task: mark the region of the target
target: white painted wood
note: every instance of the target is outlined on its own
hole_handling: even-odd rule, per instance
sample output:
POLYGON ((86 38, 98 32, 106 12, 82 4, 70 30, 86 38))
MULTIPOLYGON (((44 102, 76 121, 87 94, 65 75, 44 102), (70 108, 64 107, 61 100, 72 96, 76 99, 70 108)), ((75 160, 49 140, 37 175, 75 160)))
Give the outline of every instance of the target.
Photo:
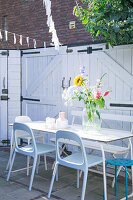
POLYGON ((101 116, 101 118, 107 120, 107 119, 110 120, 124 121, 127 122, 133 122, 133 116, 121 115, 112 114, 102 113, 101 116))
MULTIPOLYGON (((21 113, 21 104, 20 100, 21 88, 21 73, 20 75, 21 62, 20 51, 18 50, 11 50, 9 51, 8 64, 8 98, 9 96, 8 105, 8 123, 13 123, 15 119, 15 117, 20 115, 21 113)), ((11 129, 12 128, 8 127, 8 133, 10 139, 11 133, 11 129)))
MULTIPOLYGON (((63 70, 66 66, 62 62, 62 58, 67 47, 63 47, 58 53, 51 48, 51 52, 50 52, 49 48, 47 53, 44 53, 48 50, 43 51, 40 49, 35 51, 40 51, 40 53, 33 56, 33 54, 24 54, 22 58, 22 96, 25 98, 39 99, 39 101, 34 101, 24 100, 22 104, 22 114, 30 116, 33 120, 45 120, 46 117, 58 117, 58 113, 62 110, 62 91, 63 70)), ((28 51, 24 51, 24 53, 28 52, 32 52, 30 50, 28 51)))
MULTIPOLYGON (((3 100, 1 100, 1 96, 3 95, 6 96, 8 95, 2 94, 2 89, 7 89, 8 86, 7 81, 7 71, 8 65, 7 67, 8 60, 7 55, 2 55, 0 54, 0 142, 0 144, 2 140, 7 140, 8 135, 8 131, 7 116, 8 118, 7 111, 8 113, 7 105, 7 101, 3 100)), ((0 52, 1 54, 2 52, 2 50, 0 50, 0 52)))
POLYGON ((40 73, 36 80, 32 83, 31 84, 27 89, 27 93, 30 95, 37 89, 44 80, 45 79, 47 79, 51 72, 52 71, 54 71, 56 67, 60 66, 61 60, 61 56, 56 56, 56 57, 52 59, 52 60, 44 70, 41 74, 40 73))
MULTIPOLYGON (((108 153, 115 154, 122 154, 127 153, 129 152, 129 148, 128 147, 114 146, 116 145, 107 144, 103 144, 104 151, 108 153)), ((85 148, 90 149, 96 150, 100 151, 101 150, 101 146, 100 143, 92 141, 89 141, 83 140, 83 145, 84 143, 85 148)), ((72 141, 65 139, 66 140, 62 139, 61 138, 60 142, 63 143, 71 145, 73 145, 77 146, 77 143, 75 143, 72 141)), ((56 138, 51 138, 50 141, 52 141, 55 145, 56 143, 56 138)))
POLYGON ((110 56, 107 52, 103 52, 102 54, 101 52, 101 59, 108 64, 108 68, 112 71, 116 73, 114 74, 117 74, 118 77, 123 80, 124 77, 124 80, 127 84, 128 85, 132 87, 133 83, 132 75, 126 70, 124 69, 122 65, 118 62, 116 61, 118 60, 112 59, 114 58, 110 56))
MULTIPOLYGON (((101 113, 101 116, 102 120, 109 120, 122 121, 129 122, 133 122, 133 116, 123 115, 112 114, 106 113, 101 113)), ((72 109, 71 114, 74 118, 77 117, 82 117, 82 111, 73 110, 72 109)))
MULTIPOLYGON (((118 140, 122 140, 124 139, 133 137, 133 135, 132 133, 128 131, 124 131, 118 130, 116 129, 115 131, 111 129, 101 129, 101 131, 100 132, 94 131, 90 131, 90 134, 87 134, 83 131, 81 126, 73 126, 69 125, 68 127, 63 130, 75 132, 80 135, 81 138, 84 139, 95 141, 109 143, 107 142, 112 142, 118 140)), ((54 134, 56 133, 58 129, 57 128, 49 129, 47 127, 45 123, 46 122, 38 121, 33 121, 35 122, 30 122, 26 123, 31 129, 40 131, 44 132, 48 132, 54 134)))
MULTIPOLYGON (((132 115, 131 111, 132 107, 131 108, 125 107, 111 107, 107 105, 114 102, 130 104, 133 102, 133 94, 132 90, 133 80, 132 74, 133 68, 133 56, 133 45, 129 45, 116 47, 105 50, 105 44, 99 44, 95 45, 89 45, 95 48, 103 48, 104 52, 100 51, 96 51, 91 54, 83 53, 79 53, 78 50, 85 50, 88 46, 71 47, 67 48, 72 50, 72 53, 66 53, 66 47, 61 47, 58 53, 53 50, 53 48, 44 49, 28 50, 23 52, 30 52, 39 51, 39 54, 28 54, 23 55, 22 60, 23 91, 22 92, 24 97, 40 99, 40 102, 35 102, 27 101, 23 102, 23 114, 27 114, 34 120, 43 120, 47 116, 58 117, 58 111, 65 111, 70 124, 71 124, 72 120, 71 114, 71 110, 77 108, 80 110, 83 108, 83 102, 79 103, 78 101, 74 101, 72 106, 65 107, 62 100, 61 95, 63 90, 61 86, 63 78, 65 78, 64 83, 65 87, 68 87, 69 83, 73 85, 74 77, 80 73, 80 67, 85 66, 86 68, 86 72, 88 75, 89 81, 89 85, 95 85, 97 78, 100 78, 103 73, 107 73, 103 80, 104 88, 103 92, 107 89, 112 89, 112 92, 105 99, 108 110, 102 111, 103 112, 107 112, 111 114, 132 115)), ((129 124, 122 122, 116 123, 111 119, 109 126, 116 128, 120 127, 126 130, 131 128, 129 124)))

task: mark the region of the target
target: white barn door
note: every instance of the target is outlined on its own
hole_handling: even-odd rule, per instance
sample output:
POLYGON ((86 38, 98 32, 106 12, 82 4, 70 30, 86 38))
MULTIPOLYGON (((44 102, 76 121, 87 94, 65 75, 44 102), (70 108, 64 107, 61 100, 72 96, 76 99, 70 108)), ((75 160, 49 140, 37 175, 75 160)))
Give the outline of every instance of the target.
MULTIPOLYGON (((96 85, 96 81, 103 75, 101 74, 107 73, 103 79, 104 91, 111 88, 112 92, 105 99, 108 110, 101 110, 101 112, 110 112, 120 114, 132 115, 132 107, 126 110, 127 103, 133 104, 133 65, 132 61, 133 51, 133 45, 121 46, 116 47, 105 50, 105 44, 97 44, 93 45, 90 45, 94 50, 91 54, 87 54, 87 52, 81 52, 81 50, 87 50, 87 46, 69 47, 69 52, 67 56, 67 65, 68 71, 67 75, 69 80, 71 76, 71 86, 73 83, 74 77, 80 73, 80 67, 86 66, 86 74, 88 75, 89 85, 92 86, 96 85), (120 107, 108 107, 110 102, 113 103, 122 104, 125 106, 124 108, 120 107), (94 49, 102 49, 102 50, 97 51, 94 49)), ((80 109, 84 106, 81 102, 75 101, 72 106, 68 108, 68 113, 70 113, 71 109, 80 109)), ((112 126, 120 128, 120 124, 111 123, 111 127, 112 126)), ((128 128, 126 124, 121 124, 121 127, 128 128)), ((68 115, 70 122, 71 120, 71 115, 68 115)))
MULTIPOLYGON (((123 103, 125 104, 133 101, 133 84, 132 45, 126 46, 115 47, 109 50, 105 50, 105 44, 96 44, 94 45, 89 45, 94 49, 104 49, 101 51, 93 51, 92 54, 87 54, 87 52, 79 52, 79 50, 85 50, 89 46, 69 47, 68 49, 65 47, 61 47, 59 52, 55 51, 54 48, 43 49, 29 50, 23 52, 22 61, 22 104, 22 114, 25 114, 29 116, 34 120, 44 120, 48 116, 57 118, 59 111, 65 111, 69 120, 69 123, 71 123, 71 110, 77 108, 77 106, 80 110, 83 105, 78 102, 74 102, 73 106, 65 107, 61 96, 63 89, 73 84, 74 77, 80 73, 80 67, 85 66, 89 81, 89 85, 92 86, 96 84, 96 80, 101 77, 102 74, 107 73, 103 80, 104 88, 104 92, 107 89, 112 89, 112 92, 106 98, 106 103, 112 102, 123 103)), ((111 112, 121 114, 125 114, 129 115, 132 114, 131 111, 122 110, 117 108, 117 112, 115 108, 110 108, 107 112, 111 112)))
POLYGON ((7 140, 8 138, 8 109, 7 105, 8 107, 8 84, 7 80, 8 64, 8 51, 1 51, 0 49, 0 142, 2 142, 2 140, 7 140))
MULTIPOLYGON (((79 46, 77 47, 69 47, 69 51, 72 53, 68 53, 67 58, 68 56, 68 79, 71 79, 71 85, 73 85, 74 78, 79 74, 80 74, 80 70, 84 65, 85 69, 85 72, 88 77, 89 83, 87 83, 91 86, 95 85, 96 84, 96 80, 101 76, 103 72, 102 72, 100 63, 98 59, 98 57, 101 53, 101 51, 96 51, 90 54, 87 54, 87 52, 78 52, 81 51, 87 50, 88 46, 79 46)), ((68 113, 71 113, 71 110, 74 110, 79 109, 77 110, 82 110, 85 105, 84 105, 82 101, 80 103, 78 100, 74 100, 71 107, 68 107, 68 113)), ((98 45, 91 45, 94 49, 96 48, 100 48, 99 49, 104 47, 104 45, 100 44, 101 45, 96 44, 98 45)), ((75 123, 82 123, 80 118, 76 118, 77 122, 75 123)), ((69 121, 71 121, 72 120, 71 115, 68 115, 69 121)))
POLYGON ((62 59, 63 55, 65 51, 66 47, 62 47, 60 52, 56 52, 54 48, 44 49, 39 49, 33 50, 23 51, 22 62, 22 98, 21 96, 22 104, 22 115, 28 115, 33 120, 42 120, 44 121, 46 117, 53 117, 57 118, 58 117, 58 113, 63 110, 62 105, 63 107, 62 101, 62 97, 61 95, 63 90, 62 87, 63 73, 66 73, 65 72, 64 68, 67 67, 63 64, 62 59))

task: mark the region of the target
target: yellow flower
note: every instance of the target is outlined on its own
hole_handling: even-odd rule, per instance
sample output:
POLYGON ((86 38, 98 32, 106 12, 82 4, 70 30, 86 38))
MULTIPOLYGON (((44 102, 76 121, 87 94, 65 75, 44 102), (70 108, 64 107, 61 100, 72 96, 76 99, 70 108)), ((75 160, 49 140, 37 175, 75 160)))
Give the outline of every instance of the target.
POLYGON ((74 83, 77 87, 80 86, 81 86, 82 82, 83 82, 81 74, 80 76, 79 74, 76 78, 75 76, 74 83))

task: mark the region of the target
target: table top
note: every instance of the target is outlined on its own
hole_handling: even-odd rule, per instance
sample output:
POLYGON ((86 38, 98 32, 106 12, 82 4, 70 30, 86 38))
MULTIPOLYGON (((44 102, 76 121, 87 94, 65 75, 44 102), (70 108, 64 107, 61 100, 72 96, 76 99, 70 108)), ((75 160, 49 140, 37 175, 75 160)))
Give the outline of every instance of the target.
MULTIPOLYGON (((82 126, 78 125, 68 125, 68 127, 64 129, 61 129, 62 130, 75 132, 75 133, 79 134, 82 139, 86 139, 95 141, 104 142, 111 142, 119 140, 126 139, 133 137, 133 134, 129 131, 120 130, 116 129, 110 129, 102 128, 100 132, 96 131, 91 131, 87 132, 87 133, 82 130, 82 126)), ((24 123, 27 124, 32 130, 36 130, 44 132, 54 133, 55 134, 59 129, 55 128, 51 129, 47 128, 46 123, 43 121, 31 121, 33 122, 24 123)), ((8 125, 12 125, 14 124, 10 124, 8 125)))

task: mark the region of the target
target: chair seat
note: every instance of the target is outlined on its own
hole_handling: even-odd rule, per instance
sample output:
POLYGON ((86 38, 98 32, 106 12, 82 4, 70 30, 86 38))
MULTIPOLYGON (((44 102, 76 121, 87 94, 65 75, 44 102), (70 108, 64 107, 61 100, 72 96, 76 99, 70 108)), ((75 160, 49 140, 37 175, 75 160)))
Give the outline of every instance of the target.
MULTIPOLYGON (((71 155, 64 158, 63 160, 77 164, 78 164, 82 163, 83 159, 83 157, 81 153, 75 153, 71 155)), ((103 162, 102 157, 97 156, 93 155, 91 155, 87 154, 86 157, 87 155, 88 167, 91 167, 95 165, 99 164, 103 162)))
MULTIPOLYGON (((38 143, 36 144, 37 148, 37 154, 42 154, 50 152, 55 151, 55 147, 51 145, 46 144, 42 144, 38 143)), ((32 153, 33 151, 33 146, 31 145, 27 145, 25 146, 20 148, 21 150, 25 152, 32 153)))
POLYGON ((132 166, 133 164, 133 160, 124 158, 114 158, 116 159, 111 159, 107 161, 107 164, 119 166, 126 166, 124 167, 132 166))

